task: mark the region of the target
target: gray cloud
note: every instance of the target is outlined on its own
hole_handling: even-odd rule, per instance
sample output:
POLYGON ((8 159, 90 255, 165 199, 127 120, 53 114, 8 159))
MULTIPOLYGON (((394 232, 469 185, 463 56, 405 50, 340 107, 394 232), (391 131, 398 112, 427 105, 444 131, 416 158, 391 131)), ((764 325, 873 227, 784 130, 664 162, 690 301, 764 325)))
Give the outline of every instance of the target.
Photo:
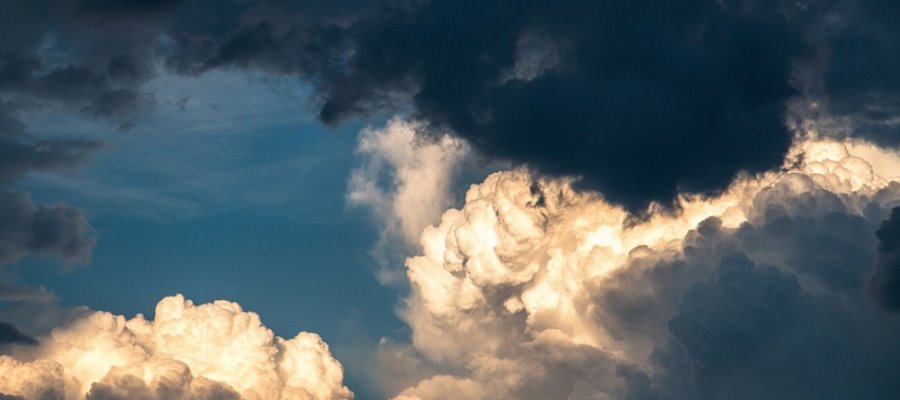
POLYGON ((89 256, 94 243, 90 227, 84 215, 79 210, 63 204, 55 204, 47 206, 33 204, 28 193, 11 191, 0 194, 0 212, 5 216, 0 226, 0 263, 14 262, 23 256, 30 253, 58 255, 68 262, 85 261, 89 256))
POLYGON ((196 400, 241 400, 240 395, 227 385, 216 382, 201 380, 195 382, 189 371, 185 369, 180 375, 174 373, 164 377, 155 385, 147 385, 141 378, 131 375, 119 375, 111 374, 101 382, 94 383, 86 395, 84 400, 129 400, 133 399, 148 400, 166 400, 173 399, 196 400))
MULTIPOLYGON (((124 113, 127 108, 136 109, 122 89, 111 89, 107 83, 113 80, 125 82, 135 79, 128 76, 126 62, 110 63, 110 74, 99 75, 92 71, 72 64, 49 66, 37 55, 37 48, 44 43, 42 35, 50 28, 46 23, 59 7, 43 4, 16 1, 4 5, 10 12, 1 17, 4 37, 0 42, 0 92, 4 96, 0 102, 0 211, 5 216, 0 222, 0 265, 17 261, 23 256, 32 253, 57 255, 69 262, 88 260, 94 241, 90 234, 91 228, 81 211, 65 204, 35 205, 28 193, 11 190, 15 183, 28 173, 36 171, 63 172, 72 170, 90 158, 103 145, 95 140, 77 138, 44 138, 31 135, 20 118, 20 114, 44 101, 57 101, 69 103, 89 115, 112 118, 124 113), (47 5, 47 9, 36 12, 42 5, 47 5)), ((1 283, 0 295, 8 298, 12 288, 11 284, 1 283)))
POLYGON ((876 268, 868 284, 869 292, 876 302, 886 309, 893 312, 900 311, 900 207, 894 207, 889 218, 883 221, 876 233, 878 240, 878 254, 876 268))
POLYGON ((0 322, 0 346, 8 344, 13 344, 36 345, 39 343, 33 338, 20 332, 14 325, 4 322, 0 322))
POLYGON ((19 120, 17 114, 22 107, 14 104, 0 102, 0 188, 7 189, 18 179, 27 173, 33 171, 64 171, 72 169, 84 162, 102 147, 100 143, 92 140, 72 138, 39 138, 27 133, 24 124, 19 120))
POLYGON ((837 1, 826 26, 826 33, 830 56, 824 75, 824 87, 827 98, 826 102, 829 112, 848 120, 855 134, 885 145, 898 146, 900 142, 897 117, 900 112, 900 78, 894 73, 900 66, 900 29, 895 22, 900 18, 900 8, 897 3, 889 0, 869 0, 865 1, 837 1))
MULTIPOLYGON (((91 0, 72 2, 15 0, 9 5, 4 32, 18 40, 0 40, 0 90, 19 101, 50 102, 69 106, 92 118, 105 118, 127 128, 153 100, 141 87, 163 65, 171 72, 194 76, 216 68, 245 68, 298 77, 313 85, 321 121, 332 124, 350 116, 386 108, 406 111, 437 127, 450 128, 484 155, 525 164, 544 174, 582 176, 582 183, 636 212, 653 200, 668 204, 680 192, 711 194, 722 190, 740 171, 757 172, 778 169, 795 133, 784 123, 789 114, 786 103, 807 90, 808 81, 821 81, 832 114, 859 114, 852 106, 861 98, 891 99, 896 91, 887 73, 892 65, 892 7, 885 1, 842 2, 838 0, 649 2, 627 6, 615 1, 506 4, 499 2, 341 0, 329 2, 171 0, 122 2, 91 0)), ((882 122, 897 114, 889 110, 876 116, 882 122)))
MULTIPOLYGON (((664 371, 653 382, 663 398, 728 399, 786 398, 799 399, 888 398, 900 395, 900 387, 892 376, 890 366, 900 362, 900 348, 893 339, 900 331, 900 322, 872 306, 862 289, 874 263, 876 243, 871 221, 828 199, 832 193, 820 193, 815 200, 834 207, 809 215, 784 214, 746 223, 734 230, 719 229, 717 220, 707 220, 687 239, 682 259, 624 273, 608 285, 615 289, 601 289, 598 298, 603 299, 601 321, 614 326, 622 336, 654 335, 655 363, 664 371), (611 293, 619 293, 619 302, 610 301, 611 293), (611 312, 619 319, 608 318, 611 312)), ((883 287, 883 296, 895 295, 896 288, 883 287)), ((764 202, 757 205, 764 208, 779 206, 764 202)))
POLYGON ((687 2, 652 1, 627 6, 615 1, 506 4, 502 2, 359 0, 294 2, 284 1, 83 0, 78 2, 14 0, 9 5, 0 36, 17 40, 0 40, 0 90, 14 102, 63 104, 91 118, 103 118, 127 129, 154 100, 142 87, 162 66, 168 71, 190 76, 221 68, 255 69, 304 79, 315 89, 313 96, 321 120, 332 125, 347 117, 382 109, 403 110, 436 127, 449 128, 486 156, 522 163, 543 174, 581 176, 583 185, 601 191, 608 199, 638 212, 652 200, 668 204, 680 193, 717 194, 741 171, 755 173, 779 168, 795 134, 787 104, 803 94, 828 105, 818 111, 855 121, 852 134, 895 145, 896 82, 888 72, 897 63, 892 23, 898 9, 885 0, 724 1, 694 0, 687 2))

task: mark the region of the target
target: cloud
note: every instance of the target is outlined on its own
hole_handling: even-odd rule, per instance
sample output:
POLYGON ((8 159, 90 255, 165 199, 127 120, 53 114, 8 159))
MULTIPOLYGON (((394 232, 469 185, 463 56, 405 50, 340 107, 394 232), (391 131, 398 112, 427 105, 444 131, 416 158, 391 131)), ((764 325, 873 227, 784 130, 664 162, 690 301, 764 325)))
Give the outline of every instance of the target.
POLYGON ((664 2, 625 5, 612 1, 596 2, 588 6, 581 2, 528 3, 510 9, 500 2, 460 2, 432 1, 382 17, 362 26, 346 76, 326 82, 322 119, 329 122, 396 91, 408 91, 418 115, 433 123, 449 127, 483 153, 529 165, 538 172, 582 177, 582 183, 599 190, 610 200, 638 211, 652 201, 667 203, 681 191, 704 193, 722 190, 739 171, 759 172, 778 167, 793 138, 785 125, 785 101, 798 93, 790 85, 792 61, 805 55, 806 47, 789 17, 800 10, 758 7, 738 2, 694 1, 688 5, 664 2), (549 60, 538 68, 527 68, 534 58, 549 60), (525 79, 508 79, 526 69, 525 79), (648 167, 656 163, 667 165, 665 170, 648 167))
POLYGON ((868 283, 868 291, 876 301, 887 310, 894 311, 900 310, 900 207, 895 207, 891 212, 889 218, 884 221, 876 232, 878 240, 878 255, 877 266, 873 275, 868 283))
POLYGON ((826 27, 827 42, 829 46, 829 60, 823 77, 827 111, 848 123, 855 134, 884 145, 897 146, 900 142, 897 135, 898 122, 896 117, 900 111, 900 79, 890 72, 900 67, 900 58, 897 54, 900 49, 900 31, 894 22, 900 15, 900 9, 894 2, 882 0, 837 1, 830 14, 829 22, 826 27))
MULTIPOLYGON (((87 160, 103 146, 100 141, 85 136, 65 137, 54 131, 42 136, 31 133, 25 123, 29 113, 39 110, 54 112, 71 112, 82 117, 110 124, 120 130, 129 129, 152 111, 156 100, 146 85, 165 68, 168 59, 174 71, 178 55, 202 38, 212 37, 221 41, 252 12, 264 12, 258 5, 234 2, 227 7, 218 1, 185 2, 176 0, 148 1, 118 1, 96 0, 63 1, 51 0, 13 0, 4 3, 4 11, 0 18, 0 172, 0 194, 7 213, 14 203, 23 203, 17 210, 22 212, 0 222, 0 264, 12 262, 29 253, 56 253, 68 260, 87 260, 93 240, 84 234, 88 227, 80 210, 64 205, 24 205, 31 200, 27 194, 11 191, 18 179, 34 171, 70 172, 87 160)), ((187 76, 199 71, 182 70, 187 76)), ((265 13, 269 19, 278 14, 265 13)))
POLYGON ((819 118, 849 126, 849 134, 895 146, 897 81, 890 72, 896 64, 895 6, 886 0, 724 1, 707 0, 647 2, 624 5, 618 1, 531 3, 510 7, 502 2, 429 0, 420 2, 355 0, 302 2, 266 1, 88 1, 70 2, 17 0, 9 3, 0 24, 0 44, 0 90, 11 102, 23 107, 52 103, 128 128, 155 102, 144 84, 161 71, 189 77, 219 69, 239 68, 298 78, 313 86, 321 121, 332 124, 351 116, 385 109, 407 113, 439 136, 452 132, 481 154, 528 166, 533 173, 581 178, 579 185, 601 191, 607 201, 640 212, 653 201, 668 205, 682 193, 717 195, 739 174, 776 170, 798 133, 797 117, 819 118))
POLYGON ((290 340, 278 337, 263 325, 255 313, 244 311, 238 304, 226 301, 198 305, 177 295, 162 299, 156 307, 155 319, 149 321, 140 314, 131 319, 100 311, 88 312, 66 324, 56 327, 35 346, 14 348, 11 355, 0 355, 0 393, 28 398, 143 399, 350 399, 354 396, 342 383, 343 373, 341 364, 331 356, 328 347, 317 334, 302 332, 290 340))
POLYGON ((38 342, 34 339, 21 333, 14 325, 0 321, 0 346, 11 344, 15 344, 36 345, 38 342))
MULTIPOLYGON (((452 132, 484 155, 528 165, 534 173, 582 177, 581 184, 602 191, 607 200, 638 212, 653 201, 669 204, 681 192, 716 194, 742 171, 754 173, 778 168, 795 135, 784 122, 789 117, 786 103, 807 90, 797 80, 821 80, 829 97, 829 112, 839 115, 859 112, 844 109, 870 94, 889 100, 895 85, 882 71, 890 71, 893 41, 889 23, 895 9, 882 0, 849 3, 840 1, 766 2, 697 0, 624 5, 617 1, 529 3, 510 8, 496 1, 465 2, 438 0, 416 2, 355 0, 295 3, 279 1, 222 2, 216 1, 83 1, 72 3, 42 0, 37 3, 19 0, 8 3, 0 36, 16 40, 0 40, 0 90, 16 105, 55 103, 128 128, 155 102, 144 85, 161 70, 190 77, 220 68, 252 69, 302 79, 313 86, 321 120, 327 123, 378 109, 406 112, 441 133, 452 132), (648 167, 648 159, 668 166, 665 170, 648 167)), ((888 122, 891 111, 876 117, 888 122)))
POLYGON ((451 376, 439 375, 423 381, 419 383, 416 387, 408 389, 395 398, 395 400, 419 400, 423 399, 436 400, 448 400, 458 398, 462 398, 474 400, 485 399, 484 391, 474 381, 466 379, 458 379, 451 376))
POLYGON ((675 317, 668 322, 676 345, 666 361, 674 364, 669 374, 687 383, 673 385, 699 399, 726 397, 738 399, 783 398, 837 399, 856 396, 872 398, 893 397, 900 389, 883 368, 895 362, 900 354, 888 338, 898 330, 897 322, 883 313, 874 312, 856 296, 840 296, 830 292, 818 293, 801 285, 802 276, 778 267, 755 263, 740 254, 721 258, 712 276, 694 286, 685 293, 675 317))
POLYGON ((66 390, 61 369, 58 364, 45 361, 39 361, 32 363, 21 363, 11 358, 4 356, 0 356, 0 370, 3 374, 2 382, 3 388, 0 392, 8 398, 17 399, 34 399, 47 400, 66 399, 66 390))
MULTIPOLYGON (((65 204, 35 205, 29 193, 12 190, 14 183, 29 172, 40 171, 60 172, 73 169, 85 161, 102 146, 93 140, 57 138, 37 138, 27 133, 16 115, 17 109, 9 104, 0 102, 0 213, 4 216, 0 223, 0 265, 18 261, 23 256, 31 253, 56 255, 69 262, 88 261, 94 242, 89 224, 82 211, 65 204)), ((9 284, 0 281, 0 297, 5 297, 9 284)))
POLYGON ((4 216, 4 220, 0 224, 0 264, 14 262, 26 254, 55 254, 70 262, 85 261, 89 258, 95 241, 91 234, 92 230, 81 210, 62 204, 55 204, 47 206, 33 204, 28 193, 12 191, 0 194, 0 211, 4 216))
POLYGON ((792 147, 783 171, 739 178, 719 197, 680 196, 678 214, 660 210, 639 221, 630 220, 628 210, 573 187, 572 181, 539 177, 525 170, 498 172, 468 190, 465 205, 445 212, 440 223, 422 231, 422 254, 406 260, 412 291, 401 312, 411 329, 413 346, 424 360, 445 370, 395 393, 399 399, 441 399, 465 391, 476 398, 562 399, 789 398, 888 398, 900 393, 889 366, 900 361, 900 349, 893 338, 900 332, 900 321, 874 304, 866 293, 866 280, 884 264, 890 221, 878 226, 900 202, 899 154, 864 142, 809 139, 792 147))
POLYGON ((55 139, 37 138, 26 133, 22 124, 16 117, 16 111, 10 107, 0 104, 0 157, 0 187, 7 187, 22 176, 31 171, 64 171, 72 169, 85 161, 101 147, 99 143, 91 140, 73 139, 55 139))
POLYGON ((38 303, 46 303, 55 300, 55 295, 43 287, 34 288, 29 286, 11 282, 12 277, 4 276, 0 280, 0 301, 28 301, 38 303), (10 280, 10 282, 4 281, 5 280, 10 280))
POLYGON ((434 139, 422 133, 428 128, 423 124, 394 117, 381 129, 366 128, 359 134, 356 151, 362 160, 362 165, 353 170, 349 179, 346 197, 349 205, 367 208, 381 225, 381 238, 372 253, 384 268, 378 275, 383 283, 393 283, 402 278, 390 265, 396 265, 389 258, 391 254, 405 254, 407 249, 416 247, 419 233, 426 227, 437 222, 442 212, 453 204, 452 188, 453 181, 462 161, 468 154, 468 146, 462 141, 446 134, 434 139))

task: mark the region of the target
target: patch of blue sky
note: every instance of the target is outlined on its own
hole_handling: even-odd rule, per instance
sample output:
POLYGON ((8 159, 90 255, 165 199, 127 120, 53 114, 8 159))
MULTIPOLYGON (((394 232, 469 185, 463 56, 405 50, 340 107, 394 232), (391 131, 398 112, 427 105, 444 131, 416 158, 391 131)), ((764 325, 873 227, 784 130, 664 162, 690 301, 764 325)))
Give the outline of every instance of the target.
MULTIPOLYGON (((147 85, 155 104, 130 130, 119 132, 114 124, 88 120, 76 113, 52 107, 32 109, 24 117, 31 131, 42 136, 98 137, 108 145, 77 172, 63 174, 35 173, 20 182, 18 188, 32 192, 37 203, 67 202, 86 211, 99 238, 89 265, 64 271, 57 263, 39 258, 26 258, 19 267, 24 283, 47 286, 67 305, 81 305, 131 316, 139 312, 152 317, 154 304, 165 295, 181 293, 199 302, 228 298, 257 313, 278 335, 291 336, 302 330, 320 333, 338 356, 357 357, 359 348, 375 349, 380 336, 403 338, 407 330, 394 314, 400 292, 377 284, 368 252, 378 235, 365 211, 347 209, 344 199, 347 178, 356 161, 353 153, 357 133, 365 124, 380 125, 386 118, 351 121, 333 130, 320 125, 309 113, 306 88, 295 80, 235 72, 213 72, 197 79, 163 76, 147 85)), ((361 395, 366 394, 364 365, 347 365, 347 383, 361 395)))

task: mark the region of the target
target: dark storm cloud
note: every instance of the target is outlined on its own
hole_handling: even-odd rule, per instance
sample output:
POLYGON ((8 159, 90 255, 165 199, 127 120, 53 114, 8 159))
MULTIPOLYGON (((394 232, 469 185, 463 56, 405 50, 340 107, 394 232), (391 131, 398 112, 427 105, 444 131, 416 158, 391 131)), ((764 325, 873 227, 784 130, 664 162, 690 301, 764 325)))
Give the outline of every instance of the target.
POLYGON ((322 22, 311 23, 311 19, 337 21, 362 9, 359 2, 311 2, 303 6, 292 2, 140 0, 117 1, 103 0, 58 1, 54 0, 11 0, 3 3, 0 19, 0 208, 4 216, 0 223, 0 264, 13 262, 30 253, 54 254, 70 261, 87 259, 93 243, 88 223, 80 211, 64 204, 34 205, 28 194, 11 190, 18 179, 33 171, 63 172, 76 168, 103 146, 98 141, 78 138, 39 137, 29 132, 21 117, 35 108, 53 106, 79 113, 87 118, 105 121, 119 129, 128 129, 153 107, 153 95, 143 89, 145 83, 154 76, 162 65, 184 74, 193 74, 219 67, 259 68, 273 72, 303 75, 304 71, 320 71, 324 68, 313 62, 324 52, 335 48, 333 36, 322 22))
MULTIPOLYGON (((16 180, 33 171, 63 171, 71 169, 82 163, 100 147, 99 143, 90 140, 76 139, 55 139, 37 138, 26 133, 22 124, 16 117, 14 109, 7 104, 0 103, 0 216, 0 265, 16 261, 26 254, 35 253, 57 255, 68 261, 82 261, 88 259, 94 242, 87 219, 80 210, 64 204, 40 205, 33 204, 30 194, 10 189, 16 180)), ((12 287, 0 280, 0 297, 6 297, 8 289, 12 287)))
POLYGON ((824 77, 828 108, 835 115, 849 118, 855 134, 885 145, 900 146, 900 126, 896 120, 900 112, 900 62, 900 27, 896 22, 900 17, 900 3, 889 0, 843 1, 830 18, 829 32, 830 58, 824 77))
POLYGON ((64 171, 74 168, 85 161, 100 148, 101 144, 95 141, 75 138, 71 139, 56 139, 38 138, 26 133, 22 124, 15 116, 15 111, 10 109, 8 105, 0 103, 0 190, 10 187, 12 183, 30 171, 64 171))
POLYGON ((91 14, 114 15, 128 15, 152 13, 159 12, 184 2, 183 0, 83 0, 78 3, 77 10, 82 13, 91 14))
POLYGON ((9 191, 0 194, 0 212, 3 216, 3 220, 0 224, 0 264, 16 261, 23 256, 30 253, 57 255, 68 261, 85 261, 89 256, 95 240, 91 234, 91 228, 82 212, 77 209, 63 204, 41 205, 34 205, 29 194, 23 192, 9 191))
MULTIPOLYGON (((35 205, 29 194, 12 190, 16 181, 30 172, 39 171, 62 172, 74 169, 92 156, 102 145, 95 140, 72 137, 39 137, 30 133, 20 118, 22 113, 47 104, 62 105, 90 117, 107 119, 122 127, 128 126, 147 101, 146 95, 139 93, 137 85, 147 78, 146 46, 131 46, 131 51, 123 51, 125 42, 138 43, 115 33, 122 28, 94 29, 80 23, 75 11, 76 2, 32 1, 12 1, 3 3, 3 11, 0 15, 0 214, 0 265, 13 262, 30 253, 54 255, 69 261, 87 260, 94 241, 90 234, 90 227, 82 211, 63 204, 35 205), (114 51, 107 48, 117 46, 103 44, 117 42, 123 45, 114 51)), ((6 291, 15 285, 0 281, 0 295, 8 297, 6 291)))
POLYGON ((653 200, 667 202, 680 190, 707 193, 724 187, 739 170, 755 172, 778 167, 792 137, 784 124, 786 100, 796 93, 789 84, 793 61, 807 51, 790 19, 806 11, 795 5, 710 0, 619 2, 389 1, 285 2, 136 1, 85 0, 80 2, 11 2, 5 19, 12 23, 0 45, 0 90, 21 101, 54 102, 71 106, 90 117, 111 119, 126 128, 153 99, 140 89, 160 59, 175 72, 194 74, 220 67, 251 68, 299 76, 317 86, 321 120, 328 123, 379 107, 410 102, 415 114, 436 126, 449 127, 486 154, 527 164, 545 173, 582 176, 584 183, 603 192, 611 200, 636 209, 653 200))
POLYGON ((100 6, 106 4, 109 11, 126 12, 131 2, 88 1, 80 3, 42 0, 30 1, 13 0, 4 4, 4 15, 0 17, 0 92, 6 102, 23 107, 31 107, 47 104, 58 104, 83 113, 86 117, 107 119, 126 127, 136 119, 139 113, 151 100, 149 95, 140 91, 140 85, 150 77, 158 39, 153 37, 162 19, 153 18, 147 9, 143 18, 127 20, 122 18, 111 20, 94 18, 100 6))
POLYGON ((22 333, 12 324, 4 322, 0 322, 0 346, 8 344, 38 345, 38 343, 35 339, 22 333))
POLYGON ((452 128, 485 153, 528 164, 545 173, 583 176, 583 183, 600 190, 608 199, 636 210, 652 200, 667 202, 680 190, 705 193, 723 188, 739 170, 755 172, 778 167, 792 139, 784 124, 786 100, 797 93, 789 84, 792 60, 804 55, 807 50, 787 18, 795 9, 780 10, 776 2, 769 11, 738 2, 698 1, 682 2, 529 2, 525 3, 434 1, 406 12, 400 11, 360 25, 359 42, 343 76, 326 82, 321 117, 327 122, 364 108, 368 100, 395 91, 408 91, 419 116, 436 124, 452 128))
MULTIPOLYGON (((895 339, 900 332, 900 320, 873 304, 863 289, 865 280, 870 276, 878 247, 879 271, 897 260, 891 249, 897 245, 900 208, 875 233, 879 219, 893 204, 870 201, 863 216, 848 209, 847 203, 830 192, 820 190, 787 197, 777 185, 758 193, 754 201, 753 218, 735 229, 723 228, 718 218, 707 219, 685 237, 682 257, 657 263, 637 256, 631 265, 592 289, 597 321, 620 340, 638 343, 641 337, 649 337, 655 350, 654 362, 663 372, 653 377, 653 385, 663 399, 740 399, 785 398, 798 399, 895 398, 900 392, 892 367, 900 362, 900 349, 895 339)), ((870 287, 889 289, 880 278, 890 275, 878 271, 870 287)), ((885 296, 895 296, 897 291, 883 290, 885 296)), ((891 300, 876 296, 882 305, 891 300)))
POLYGON ((733 399, 784 398, 800 399, 889 398, 898 396, 900 389, 889 370, 900 358, 900 349, 892 339, 900 328, 895 320, 888 320, 853 297, 846 298, 829 293, 817 293, 803 288, 795 274, 778 267, 754 263, 741 253, 723 257, 711 278, 694 286, 684 294, 676 316, 668 323, 675 344, 671 357, 676 359, 670 373, 681 378, 680 390, 697 399, 728 398, 733 399))
POLYGON ((863 292, 867 266, 874 265, 875 249, 871 244, 873 237, 873 223, 849 211, 838 196, 823 190, 816 190, 779 200, 778 195, 785 183, 763 190, 757 197, 764 206, 757 224, 747 224, 737 231, 737 236, 742 242, 742 250, 761 262, 779 265, 799 274, 804 274, 813 283, 833 292, 847 292, 857 295, 863 292))
POLYGON ((900 311, 900 206, 892 210, 889 218, 883 222, 876 233, 878 240, 877 250, 878 254, 875 271, 868 284, 869 292, 876 302, 887 310, 894 312, 900 311))
POLYGON ((127 129, 153 101, 141 88, 160 66, 188 76, 219 68, 246 68, 299 77, 313 85, 321 119, 330 125, 356 114, 382 109, 402 110, 468 139, 482 154, 525 164, 545 174, 582 176, 582 185, 599 190, 609 199, 637 211, 653 200, 666 203, 680 192, 711 193, 724 188, 739 171, 756 172, 778 168, 794 136, 784 123, 789 117, 786 102, 799 94, 799 80, 823 80, 830 113, 853 116, 858 134, 886 143, 899 142, 891 129, 900 83, 892 72, 898 64, 897 6, 886 0, 849 1, 809 0, 799 2, 734 0, 553 2, 352 0, 336 1, 267 1, 85 0, 77 2, 13 1, 8 5, 0 42, 0 90, 19 99, 67 104, 93 118, 106 118, 127 129), (826 72, 819 78, 799 67, 826 72))

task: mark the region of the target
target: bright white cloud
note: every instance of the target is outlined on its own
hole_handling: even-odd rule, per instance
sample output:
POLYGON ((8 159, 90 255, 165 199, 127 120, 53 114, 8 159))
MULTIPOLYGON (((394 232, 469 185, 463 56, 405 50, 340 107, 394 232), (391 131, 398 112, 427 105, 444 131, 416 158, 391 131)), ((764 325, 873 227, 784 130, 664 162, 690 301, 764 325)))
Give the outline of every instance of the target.
MULTIPOLYGON (((526 398, 611 399, 638 398, 670 384, 665 377, 676 374, 658 361, 673 343, 690 338, 697 326, 672 331, 667 324, 695 321, 685 303, 679 306, 682 292, 718 293, 701 283, 732 266, 721 258, 734 251, 747 255, 752 262, 774 263, 786 271, 784 282, 799 276, 803 297, 821 292, 847 299, 875 330, 900 328, 877 319, 860 300, 859 291, 839 292, 840 285, 852 288, 873 267, 843 260, 818 262, 816 253, 807 248, 842 232, 835 218, 861 230, 861 259, 867 260, 866 246, 874 241, 864 233, 900 201, 900 186, 893 177, 900 171, 900 155, 862 142, 844 143, 826 140, 806 140, 795 145, 785 171, 738 179, 722 194, 713 198, 685 197, 679 199, 680 213, 652 212, 647 220, 628 225, 628 213, 595 194, 576 191, 569 180, 536 178, 523 169, 496 173, 469 189, 463 208, 446 210, 439 224, 425 228, 420 237, 423 253, 405 261, 412 290, 402 314, 411 326, 413 346, 429 361, 458 371, 457 376, 435 375, 399 393, 397 399, 416 399, 473 398, 526 398), (790 233, 813 223, 810 232, 790 233)), ((758 266, 759 275, 779 277, 758 266)), ((737 323, 754 323, 750 314, 737 323)), ((686 341, 687 352, 697 348, 686 341)))
POLYGON ((90 312, 66 325, 58 327, 40 339, 40 346, 15 348, 11 356, 0 356, 0 393, 34 399, 229 399, 260 400, 296 399, 319 400, 352 399, 353 395, 343 384, 343 369, 317 334, 302 332, 290 340, 278 337, 262 324, 257 314, 245 311, 236 303, 225 301, 196 305, 180 295, 163 298, 157 305, 154 320, 147 320, 141 314, 131 319, 101 311, 90 312))
POLYGON ((367 128, 360 132, 356 151, 362 160, 362 166, 353 170, 348 184, 347 195, 348 204, 368 208, 382 227, 382 236, 374 251, 375 255, 386 268, 378 273, 383 283, 390 283, 403 276, 390 267, 387 252, 396 251, 398 240, 402 247, 415 247, 419 235, 424 228, 438 221, 442 212, 452 205, 451 186, 460 162, 468 153, 468 147, 463 141, 446 134, 433 138, 424 134, 425 125, 395 117, 380 129, 367 128))

